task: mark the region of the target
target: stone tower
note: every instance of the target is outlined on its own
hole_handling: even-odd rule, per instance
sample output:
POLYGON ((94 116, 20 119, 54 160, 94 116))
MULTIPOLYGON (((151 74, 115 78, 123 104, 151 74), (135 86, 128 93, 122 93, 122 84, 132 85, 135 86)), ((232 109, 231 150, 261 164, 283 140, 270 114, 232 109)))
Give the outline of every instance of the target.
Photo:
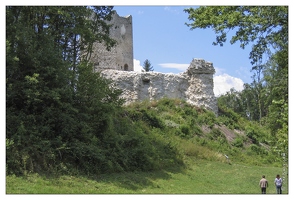
POLYGON ((131 15, 124 17, 119 16, 115 10, 112 16, 112 20, 108 23, 113 25, 110 28, 110 38, 117 40, 117 45, 111 48, 111 51, 107 51, 107 50, 103 43, 93 43, 93 52, 90 60, 94 63, 94 70, 97 72, 107 69, 111 69, 123 71, 134 71, 133 60, 133 42, 132 19, 131 15))

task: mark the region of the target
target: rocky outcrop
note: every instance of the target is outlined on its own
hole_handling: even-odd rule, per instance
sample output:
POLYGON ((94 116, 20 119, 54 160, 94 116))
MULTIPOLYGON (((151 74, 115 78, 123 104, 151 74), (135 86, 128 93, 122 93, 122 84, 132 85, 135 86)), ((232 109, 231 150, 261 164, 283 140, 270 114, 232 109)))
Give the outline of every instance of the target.
POLYGON ((211 110, 217 114, 217 102, 213 90, 213 74, 215 73, 215 69, 211 63, 201 59, 193 59, 186 72, 178 74, 167 73, 151 72, 120 71, 116 70, 105 70, 100 73, 105 78, 113 80, 115 86, 123 91, 121 98, 125 99, 127 104, 136 101, 140 101, 148 99, 151 100, 156 100, 165 97, 182 99, 193 105, 211 110))

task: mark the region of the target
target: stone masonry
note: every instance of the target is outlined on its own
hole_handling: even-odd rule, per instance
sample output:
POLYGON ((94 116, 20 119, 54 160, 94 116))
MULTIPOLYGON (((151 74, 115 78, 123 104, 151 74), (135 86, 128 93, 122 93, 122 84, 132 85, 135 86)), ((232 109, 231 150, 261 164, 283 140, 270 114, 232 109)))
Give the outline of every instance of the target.
POLYGON ((193 59, 187 71, 179 74, 152 72, 135 72, 133 64, 133 43, 132 20, 132 16, 120 17, 115 10, 111 21, 107 23, 112 24, 110 31, 110 37, 117 41, 117 45, 110 50, 112 51, 107 51, 103 43, 94 43, 93 48, 93 52, 91 56, 91 60, 94 64, 94 72, 100 72, 102 76, 113 81, 114 86, 124 91, 120 97, 125 99, 127 104, 137 101, 148 100, 156 100, 164 97, 182 99, 193 105, 200 107, 202 106, 212 111, 217 114, 217 102, 213 90, 213 75, 215 71, 213 64, 202 59, 193 59))
POLYGON ((102 70, 108 69, 112 69, 126 71, 134 71, 133 60, 133 38, 132 21, 132 17, 131 15, 124 17, 119 16, 115 10, 112 16, 112 20, 106 23, 113 25, 110 28, 110 38, 117 40, 117 45, 113 47, 108 51, 103 43, 99 43, 97 42, 93 44, 93 52, 91 55, 90 61, 94 63, 94 71, 98 72, 102 70))
POLYGON ((215 71, 213 64, 202 59, 193 59, 187 71, 179 74, 152 72, 142 72, 128 71, 130 72, 115 70, 104 70, 100 72, 102 76, 113 81, 114 86, 124 91, 120 97, 125 99, 127 104, 137 101, 148 100, 156 100, 165 97, 182 99, 193 105, 200 107, 202 106, 212 111, 217 115, 217 102, 213 90, 213 75, 215 71))

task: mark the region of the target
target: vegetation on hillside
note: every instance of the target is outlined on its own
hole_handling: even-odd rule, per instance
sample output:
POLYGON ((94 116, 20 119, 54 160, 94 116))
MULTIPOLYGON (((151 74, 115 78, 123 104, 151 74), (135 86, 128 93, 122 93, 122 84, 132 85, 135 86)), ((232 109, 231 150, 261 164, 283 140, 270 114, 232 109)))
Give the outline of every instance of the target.
POLYGON ((31 171, 38 172, 51 171, 59 168, 62 169, 86 166, 93 162, 101 162, 100 154, 103 150, 100 146, 100 141, 103 136, 101 133, 106 129, 106 123, 111 116, 113 111, 121 106, 121 102, 118 98, 118 91, 108 87, 108 81, 100 78, 98 74, 93 74, 91 65, 87 63, 86 57, 82 63, 79 51, 91 52, 90 46, 95 41, 104 41, 108 48, 116 43, 108 35, 108 27, 103 20, 110 20, 112 7, 60 6, 6 6, 6 13, 6 151, 6 161, 7 173, 23 174, 31 171), (100 27, 101 31, 94 31, 100 27))
POLYGON ((162 137, 176 148, 181 154, 182 158, 188 156, 204 159, 218 160, 222 162, 227 162, 224 155, 230 155, 231 161, 249 163, 259 165, 273 163, 281 161, 270 147, 270 143, 273 139, 267 128, 262 126, 258 123, 247 120, 241 117, 236 113, 229 109, 223 109, 218 117, 212 112, 202 108, 198 108, 190 105, 184 101, 177 99, 172 99, 164 98, 158 101, 135 103, 127 107, 127 115, 136 121, 148 128, 157 137, 162 137))
MULTIPOLYGON (((93 174, 108 173, 128 171, 140 171, 161 170, 176 166, 181 167, 185 167, 185 162, 186 158, 203 159, 212 161, 227 162, 225 155, 230 157, 229 162, 250 164, 255 165, 261 165, 270 164, 276 166, 281 166, 281 160, 272 150, 269 145, 271 137, 267 129, 256 123, 248 121, 237 114, 230 110, 223 110, 217 118, 214 113, 201 108, 194 107, 181 100, 164 98, 157 101, 152 101, 138 102, 118 110, 114 111, 115 114, 108 118, 105 129, 100 137, 95 137, 89 138, 88 142, 84 143, 82 135, 79 137, 80 141, 74 141, 74 137, 70 142, 63 144, 67 151, 63 149, 59 149, 60 157, 51 158, 56 164, 51 168, 43 168, 44 171, 50 170, 51 173, 63 174, 93 174), (67 152, 79 156, 78 160, 71 160, 74 155, 68 155, 67 152), (63 160, 61 156, 65 157, 63 160)), ((35 172, 28 163, 27 166, 23 159, 19 164, 17 169, 22 173, 35 172)), ((8 169, 10 173, 19 172, 11 170, 8 164, 8 169)), ((44 159, 35 163, 49 161, 44 159)), ((11 158, 7 157, 11 160, 15 160, 15 157, 11 158)))
POLYGON ((218 99, 219 103, 223 107, 227 107, 244 117, 253 121, 257 121, 264 126, 268 127, 271 134, 274 138, 271 144, 277 152, 288 155, 288 6, 201 6, 198 8, 190 8, 183 10, 189 14, 188 18, 191 22, 186 24, 192 29, 201 29, 210 28, 216 33, 216 41, 212 44, 223 46, 227 39, 228 32, 233 33, 230 42, 232 44, 239 43, 243 49, 250 44, 252 48, 248 58, 251 60, 253 75, 251 84, 244 84, 244 90, 240 92, 232 90, 218 99))
POLYGON ((287 77, 287 63, 284 59, 285 51, 277 52, 272 58, 265 77, 267 85, 262 85, 263 90, 254 86, 251 90, 244 90, 247 96, 239 103, 239 95, 223 96, 218 99, 219 116, 203 108, 194 107, 181 100, 164 98, 160 100, 139 102, 123 107, 123 100, 119 98, 121 91, 111 87, 110 81, 100 77, 99 73, 93 73, 93 65, 88 62, 92 49, 92 45, 94 41, 104 42, 110 48, 116 42, 109 38, 109 26, 104 22, 111 19, 112 7, 66 6, 6 6, 6 171, 7 175, 25 175, 33 173, 56 174, 91 174, 112 173, 126 171, 146 171, 166 169, 172 166, 184 167, 189 158, 228 162, 224 155, 229 155, 230 162, 257 165, 268 164, 282 166, 282 159, 278 150, 287 150, 288 114, 287 90, 284 89, 286 81, 275 82, 279 76, 287 77), (253 94, 257 94, 259 103, 263 102, 268 107, 258 107, 257 112, 250 102, 257 99, 253 94), (261 118, 255 119, 255 112, 264 113, 261 118), (266 92, 263 99, 258 95, 260 91, 266 92), (85 52, 86 57, 81 58, 80 50, 85 52))

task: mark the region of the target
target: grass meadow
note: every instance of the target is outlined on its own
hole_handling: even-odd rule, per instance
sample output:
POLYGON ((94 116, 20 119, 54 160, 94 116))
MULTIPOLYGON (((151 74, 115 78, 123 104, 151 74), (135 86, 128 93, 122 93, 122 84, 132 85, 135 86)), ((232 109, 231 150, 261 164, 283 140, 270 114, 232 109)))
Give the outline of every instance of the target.
MULTIPOLYGON (((269 186, 267 190, 267 194, 275 194, 274 178, 276 174, 282 174, 283 168, 267 166, 248 166, 239 164, 202 160, 191 160, 185 161, 189 164, 184 168, 171 168, 166 171, 136 172, 132 172, 105 174, 97 175, 96 177, 72 176, 45 177, 35 174, 31 174, 23 177, 9 176, 6 177, 6 194, 260 194, 259 181, 264 174, 269 182, 269 186)), ((283 193, 288 195, 288 186, 286 182, 283 187, 283 193)))

